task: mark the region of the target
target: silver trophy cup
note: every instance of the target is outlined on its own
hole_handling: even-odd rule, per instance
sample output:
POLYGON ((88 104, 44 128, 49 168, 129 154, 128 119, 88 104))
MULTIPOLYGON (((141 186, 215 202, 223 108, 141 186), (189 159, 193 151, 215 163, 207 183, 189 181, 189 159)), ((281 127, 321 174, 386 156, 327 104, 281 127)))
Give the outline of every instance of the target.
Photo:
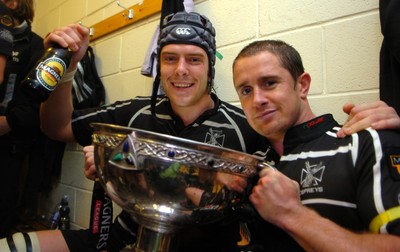
POLYGON ((112 200, 129 213, 133 219, 139 226, 136 242, 133 246, 133 251, 170 251, 174 235, 178 229, 192 225, 202 225, 214 223, 228 217, 232 210, 241 205, 243 201, 248 195, 259 170, 270 166, 254 156, 244 153, 176 137, 131 128, 99 123, 93 123, 94 131, 93 140, 97 173, 103 186, 112 200))

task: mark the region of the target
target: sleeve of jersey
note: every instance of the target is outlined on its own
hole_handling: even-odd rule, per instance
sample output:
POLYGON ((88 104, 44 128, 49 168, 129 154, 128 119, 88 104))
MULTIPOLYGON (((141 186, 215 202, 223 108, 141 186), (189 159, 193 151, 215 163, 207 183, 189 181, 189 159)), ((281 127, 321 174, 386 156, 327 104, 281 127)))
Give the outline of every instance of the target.
POLYGON ((131 104, 133 103, 130 99, 129 101, 125 101, 117 102, 116 103, 98 108, 94 108, 79 110, 74 110, 72 116, 72 128, 74 136, 77 141, 80 145, 85 146, 92 144, 92 137, 93 129, 91 123, 99 122, 100 123, 113 124, 123 126, 127 126, 129 118, 129 113, 133 111, 131 104))
POLYGON ((358 157, 356 164, 356 168, 358 181, 356 181, 358 195, 357 202, 357 207, 366 226, 372 233, 388 233, 400 236, 400 204, 399 206, 400 195, 400 133, 393 131, 378 131, 370 130, 364 134, 360 134, 358 157))

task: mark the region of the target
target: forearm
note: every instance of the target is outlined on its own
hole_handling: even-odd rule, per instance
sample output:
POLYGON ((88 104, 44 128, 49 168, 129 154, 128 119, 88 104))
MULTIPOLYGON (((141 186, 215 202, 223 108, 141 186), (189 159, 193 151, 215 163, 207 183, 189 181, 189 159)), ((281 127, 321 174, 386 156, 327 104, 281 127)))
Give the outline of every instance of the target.
POLYGON ((4 135, 10 132, 11 130, 7 121, 6 116, 0 116, 0 136, 4 135))
POLYGON ((3 83, 4 79, 4 74, 7 61, 7 57, 5 55, 1 54, 0 55, 0 86, 3 83))
POLYGON ((341 227, 329 220, 322 217, 312 210, 305 207, 298 207, 300 208, 296 213, 296 217, 292 217, 288 218, 281 224, 283 229, 291 235, 305 250, 310 251, 328 252, 332 251, 400 251, 400 237, 386 234, 376 234, 366 233, 360 234, 354 233, 341 227))
POLYGON ((64 238, 62 234, 59 230, 50 230, 46 231, 42 231, 25 233, 16 233, 6 238, 0 239, 0 251, 4 252, 21 251, 48 252, 56 251, 61 252, 68 252, 69 249, 64 238))
POLYGON ((59 230, 51 230, 47 231, 40 231, 36 233, 39 241, 41 252, 47 252, 58 251, 62 252, 63 251, 68 252, 69 250, 65 240, 62 234, 59 230))
POLYGON ((77 24, 72 24, 64 27, 55 29, 52 33, 48 34, 44 40, 44 47, 48 48, 56 43, 63 47, 69 47, 73 52, 70 65, 66 73, 50 96, 41 106, 41 127, 43 132, 51 138, 66 142, 75 141, 72 130, 71 123, 71 118, 73 109, 72 100, 72 84, 73 72, 79 62, 82 58, 86 51, 89 43, 89 29, 77 24), (72 74, 68 78, 68 74, 72 74))
POLYGON ((65 83, 60 83, 45 102, 42 103, 40 109, 40 118, 41 128, 44 133, 51 138, 62 141, 70 142, 75 140, 73 137, 71 127, 71 117, 73 109, 71 92, 72 88, 72 81, 65 83))

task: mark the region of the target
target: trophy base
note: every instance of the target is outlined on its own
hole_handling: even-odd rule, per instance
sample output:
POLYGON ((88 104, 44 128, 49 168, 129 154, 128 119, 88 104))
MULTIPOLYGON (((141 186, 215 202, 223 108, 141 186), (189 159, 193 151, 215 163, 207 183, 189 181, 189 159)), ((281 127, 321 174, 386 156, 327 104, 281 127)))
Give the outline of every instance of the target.
POLYGON ((171 248, 171 242, 173 237, 173 233, 163 233, 152 230, 140 225, 138 230, 137 237, 137 242, 133 245, 132 252, 169 252, 171 248))

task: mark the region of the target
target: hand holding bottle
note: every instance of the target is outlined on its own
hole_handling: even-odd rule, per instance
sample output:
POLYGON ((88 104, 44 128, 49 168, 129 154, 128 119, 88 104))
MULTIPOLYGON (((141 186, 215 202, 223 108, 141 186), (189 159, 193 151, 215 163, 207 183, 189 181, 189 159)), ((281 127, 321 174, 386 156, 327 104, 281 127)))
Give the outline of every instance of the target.
POLYGON ((70 66, 66 72, 70 72, 76 69, 78 63, 83 57, 86 51, 89 44, 89 29, 86 27, 79 24, 70 24, 70 25, 60 28, 55 29, 55 30, 47 35, 44 40, 44 46, 46 49, 51 47, 55 44, 65 48, 69 48, 73 51, 73 55, 71 61, 70 66))
POLYGON ((22 82, 21 88, 27 96, 39 102, 45 101, 53 91, 59 83, 72 83, 77 65, 82 58, 87 49, 89 40, 88 37, 88 29, 80 25, 74 24, 65 27, 56 29, 47 35, 44 41, 44 45, 47 50, 43 56, 22 82))

